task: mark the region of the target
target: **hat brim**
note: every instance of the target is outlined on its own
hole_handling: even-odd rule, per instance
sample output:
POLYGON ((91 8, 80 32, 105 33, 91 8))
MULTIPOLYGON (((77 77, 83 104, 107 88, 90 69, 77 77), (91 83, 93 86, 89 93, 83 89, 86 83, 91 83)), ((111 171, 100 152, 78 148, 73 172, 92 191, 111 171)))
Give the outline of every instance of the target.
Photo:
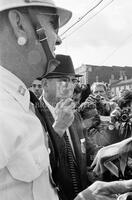
POLYGON ((72 12, 68 10, 60 8, 57 8, 57 12, 60 18, 60 27, 64 26, 71 18, 72 16, 72 12))
POLYGON ((75 77, 82 77, 84 75, 79 74, 75 74, 75 77))
POLYGON ((60 73, 56 72, 58 73, 53 72, 55 73, 50 73, 45 76, 44 78, 61 78, 67 76, 72 76, 76 77, 76 74, 71 73, 70 75, 70 73, 66 74, 67 73, 60 73))
POLYGON ((2 11, 14 8, 23 7, 39 6, 43 7, 56 8, 57 10, 57 14, 59 15, 60 19, 60 26, 58 27, 61 27, 65 25, 71 18, 72 16, 72 12, 66 9, 65 9, 58 7, 54 6, 56 5, 52 5, 47 2, 46 1, 43 5, 43 2, 33 2, 27 3, 19 1, 19 2, 16 3, 16 2, 9 4, 11 3, 5 4, 7 5, 0 6, 0 11, 2 11))

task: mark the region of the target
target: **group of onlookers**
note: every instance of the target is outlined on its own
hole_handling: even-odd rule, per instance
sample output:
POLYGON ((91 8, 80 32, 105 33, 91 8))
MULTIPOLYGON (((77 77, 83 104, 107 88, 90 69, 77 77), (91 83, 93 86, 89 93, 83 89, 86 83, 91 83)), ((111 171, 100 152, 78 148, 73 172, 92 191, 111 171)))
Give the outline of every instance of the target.
POLYGON ((47 114, 49 121, 53 124, 56 117, 56 107, 63 108, 68 105, 69 107, 69 113, 74 114, 74 116, 71 120, 61 117, 61 121, 63 121, 60 126, 60 130, 55 130, 52 136, 57 148, 57 152, 59 152, 61 165, 57 166, 56 159, 51 141, 49 139, 49 144, 51 151, 50 157, 53 179, 59 189, 59 194, 62 199, 73 199, 80 192, 96 180, 113 181, 123 178, 131 179, 132 171, 130 159, 128 164, 126 164, 123 175, 118 162, 114 163, 121 173, 117 175, 113 171, 113 167, 109 167, 106 172, 97 176, 90 167, 95 158, 98 151, 105 146, 108 146, 121 141, 131 136, 131 117, 132 91, 128 90, 122 93, 121 97, 112 98, 108 85, 102 82, 96 82, 91 85, 91 88, 89 84, 81 87, 77 80, 73 65, 70 56, 62 55, 57 55, 57 59, 61 61, 61 63, 55 70, 47 75, 42 80, 38 78, 32 83, 32 87, 30 89, 40 100, 42 105, 47 108, 47 114), (69 147, 70 145, 70 156, 72 159, 72 165, 68 155, 69 147), (81 153, 79 155, 79 149, 81 149, 81 153), (78 164, 75 162, 79 162, 79 166, 77 167, 78 164), (68 143, 66 138, 66 137, 68 137, 68 143), (58 132, 59 136, 55 133, 58 132))

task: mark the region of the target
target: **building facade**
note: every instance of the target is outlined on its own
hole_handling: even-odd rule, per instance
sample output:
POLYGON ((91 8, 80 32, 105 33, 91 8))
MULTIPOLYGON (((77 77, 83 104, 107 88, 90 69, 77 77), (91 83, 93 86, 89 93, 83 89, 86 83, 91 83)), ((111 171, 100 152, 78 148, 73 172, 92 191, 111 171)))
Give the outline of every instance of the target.
POLYGON ((131 79, 132 77, 132 67, 128 67, 112 66, 106 66, 88 65, 83 65, 75 69, 75 71, 77 74, 81 74, 84 75, 80 78, 79 79, 81 83, 86 84, 90 84, 90 85, 94 82, 98 81, 101 82, 105 82, 110 84, 115 80, 131 79))
POLYGON ((127 80, 122 80, 115 82, 114 81, 111 85, 111 90, 113 95, 116 96, 120 96, 120 93, 124 90, 128 90, 126 89, 131 90, 132 90, 132 79, 125 79, 127 80))

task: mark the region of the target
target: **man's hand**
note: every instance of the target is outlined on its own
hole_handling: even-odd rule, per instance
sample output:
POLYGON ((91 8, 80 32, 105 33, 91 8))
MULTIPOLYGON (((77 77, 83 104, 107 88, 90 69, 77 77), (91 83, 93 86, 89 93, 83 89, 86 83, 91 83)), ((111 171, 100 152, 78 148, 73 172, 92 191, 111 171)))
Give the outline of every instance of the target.
POLYGON ((97 181, 95 182, 86 189, 81 192, 75 199, 76 200, 81 200, 81 198, 82 196, 84 200, 103 200, 116 200, 118 194, 122 194, 126 192, 130 191, 131 182, 130 180, 128 181, 117 181, 109 182, 97 181))
POLYGON ((55 121, 53 125, 54 130, 62 137, 67 128, 69 128, 71 125, 74 119, 75 105, 75 104, 72 99, 68 98, 68 99, 60 101, 56 106, 55 109, 55 121))
POLYGON ((94 195, 97 197, 98 196, 106 197, 110 197, 110 199, 115 197, 115 195, 121 194, 129 191, 130 191, 128 188, 128 191, 127 190, 126 186, 127 182, 128 181, 115 181, 109 182, 97 181, 95 182, 90 186, 88 188, 92 193, 94 195))
POLYGON ((77 195, 77 197, 73 200, 83 200, 81 199, 88 200, 116 200, 116 195, 115 195, 116 193, 111 189, 115 187, 115 183, 113 186, 109 184, 114 182, 107 182, 97 181, 95 182, 90 186, 77 195))
POLYGON ((92 170, 98 175, 103 174, 103 173, 106 169, 105 165, 104 164, 107 160, 107 162, 110 161, 114 160, 131 151, 132 151, 132 138, 127 138, 129 139, 126 139, 118 143, 113 144, 105 147, 101 148, 96 155, 94 160, 91 166, 91 167, 95 168, 92 170))

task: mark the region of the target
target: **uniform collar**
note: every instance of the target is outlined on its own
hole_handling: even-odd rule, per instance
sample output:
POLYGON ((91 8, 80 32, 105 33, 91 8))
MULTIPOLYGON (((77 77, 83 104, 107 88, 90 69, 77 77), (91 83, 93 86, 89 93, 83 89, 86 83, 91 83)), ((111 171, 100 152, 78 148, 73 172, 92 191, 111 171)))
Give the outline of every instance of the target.
POLYGON ((15 100, 19 102, 24 109, 24 110, 28 111, 29 109, 30 97, 29 92, 27 88, 23 82, 16 76, 12 73, 6 69, 4 67, 0 66, 0 87, 10 94, 15 100))

